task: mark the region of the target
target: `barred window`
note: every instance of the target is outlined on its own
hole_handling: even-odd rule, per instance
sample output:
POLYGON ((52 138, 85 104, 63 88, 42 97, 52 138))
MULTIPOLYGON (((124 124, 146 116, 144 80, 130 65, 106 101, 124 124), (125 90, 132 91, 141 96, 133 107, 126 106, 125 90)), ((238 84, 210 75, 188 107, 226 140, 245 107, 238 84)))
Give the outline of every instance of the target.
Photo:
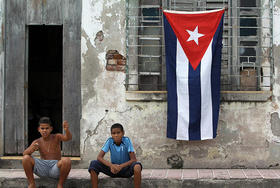
POLYGON ((270 90, 272 81, 273 67, 272 40, 272 0, 152 0, 141 0, 137 1, 133 0, 127 0, 127 71, 126 88, 130 91, 166 91, 166 85, 164 34, 162 16, 162 9, 175 10, 194 11, 220 9, 226 7, 227 9, 224 18, 224 26, 222 55, 221 90, 228 91, 251 91, 270 90))

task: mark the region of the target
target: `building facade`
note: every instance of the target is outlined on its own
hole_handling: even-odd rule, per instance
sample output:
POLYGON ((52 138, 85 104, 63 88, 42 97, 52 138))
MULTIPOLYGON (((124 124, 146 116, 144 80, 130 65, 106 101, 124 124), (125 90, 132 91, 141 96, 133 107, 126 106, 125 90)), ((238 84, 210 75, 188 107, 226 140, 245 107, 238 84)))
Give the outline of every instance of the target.
POLYGON ((81 157, 81 167, 87 167, 90 160, 95 159, 105 141, 110 135, 110 126, 117 122, 124 125, 125 135, 131 138, 138 158, 146 168, 279 168, 280 142, 280 77, 279 73, 280 61, 280 0, 219 0, 215 1, 205 0, 196 1, 190 0, 160 0, 156 1, 134 0, 85 0, 81 1, 63 0, 31 0, 27 1, 15 0, 0 0, 1 28, 0 62, 0 156, 11 155, 20 155, 23 150, 36 136, 36 122, 39 117, 45 115, 50 116, 54 121, 56 132, 62 132, 60 125, 63 119, 68 120, 74 136, 72 142, 62 145, 64 155, 81 157), (162 9, 194 11, 215 9, 227 7, 224 19, 224 27, 221 87, 221 102, 217 137, 213 140, 201 141, 178 141, 166 138, 167 103, 164 42, 162 24, 162 9))

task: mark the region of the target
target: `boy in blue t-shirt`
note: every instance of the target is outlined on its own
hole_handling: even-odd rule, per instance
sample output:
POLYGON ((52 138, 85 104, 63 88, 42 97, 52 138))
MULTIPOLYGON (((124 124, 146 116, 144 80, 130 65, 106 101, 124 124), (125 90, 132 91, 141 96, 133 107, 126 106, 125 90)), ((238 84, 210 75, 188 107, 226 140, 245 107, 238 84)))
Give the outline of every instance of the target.
POLYGON ((92 160, 88 169, 88 170, 91 175, 92 188, 98 188, 98 177, 99 171, 111 177, 117 177, 128 178, 134 175, 134 187, 139 188, 141 184, 141 174, 142 166, 140 162, 137 162, 133 146, 129 138, 124 136, 124 131, 122 125, 118 123, 111 125, 111 137, 106 142, 98 155, 97 160, 92 160), (104 159, 105 154, 110 150, 111 162, 104 159))

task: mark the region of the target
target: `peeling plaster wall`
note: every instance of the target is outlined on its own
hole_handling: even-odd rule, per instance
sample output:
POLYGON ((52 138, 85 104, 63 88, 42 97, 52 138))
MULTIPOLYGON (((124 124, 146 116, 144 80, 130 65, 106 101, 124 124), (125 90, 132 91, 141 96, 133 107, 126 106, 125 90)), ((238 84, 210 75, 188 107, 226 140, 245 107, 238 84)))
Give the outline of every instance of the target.
POLYGON ((82 163, 86 168, 89 161, 95 159, 105 141, 110 135, 110 126, 114 123, 118 122, 124 125, 125 135, 130 137, 134 145, 137 157, 143 164, 145 168, 242 168, 256 168, 279 167, 280 145, 280 77, 279 73, 280 67, 280 23, 275 20, 280 20, 280 0, 274 0, 274 34, 273 38, 274 60, 274 78, 272 99, 266 102, 225 102, 221 103, 218 135, 216 139, 205 141, 193 141, 189 142, 166 139, 166 116, 167 106, 166 102, 127 102, 125 96, 125 73, 105 71, 106 62, 105 55, 108 50, 118 50, 120 54, 125 55, 126 51, 125 34, 125 0, 83 0, 82 25, 82 55, 82 109, 81 132, 81 151, 82 163))
POLYGON ((125 55, 126 48, 125 45, 125 1, 97 0, 83 0, 82 17, 82 38, 81 42, 82 74, 81 82, 82 90, 82 109, 81 132, 81 156, 86 160, 95 159, 103 144, 106 140, 110 133, 109 128, 112 123, 116 121, 124 123, 125 116, 120 116, 131 109, 131 107, 125 103, 125 89, 124 85, 125 81, 125 74, 122 72, 109 72, 105 70, 106 62, 105 56, 107 51, 112 49, 120 51, 118 53, 125 55))

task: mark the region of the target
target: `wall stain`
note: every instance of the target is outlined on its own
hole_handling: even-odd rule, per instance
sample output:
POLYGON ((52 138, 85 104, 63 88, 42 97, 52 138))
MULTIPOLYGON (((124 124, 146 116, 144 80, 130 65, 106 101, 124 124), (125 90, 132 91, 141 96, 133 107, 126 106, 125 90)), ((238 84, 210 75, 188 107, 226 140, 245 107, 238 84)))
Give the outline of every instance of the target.
POLYGON ((275 112, 271 114, 271 120, 270 118, 271 128, 273 135, 278 136, 280 136, 280 123, 279 114, 276 112, 275 112))
POLYGON ((141 156, 143 152, 142 148, 139 146, 136 148, 136 154, 137 156, 141 156))
POLYGON ((174 154, 167 158, 167 164, 172 166, 170 167, 173 169, 181 169, 183 166, 184 161, 182 160, 181 156, 180 156, 176 154, 174 154))
POLYGON ((189 155, 194 158, 203 158, 208 156, 208 150, 207 150, 203 148, 198 147, 197 149, 190 149, 189 151, 189 155))
POLYGON ((125 42, 121 37, 125 37, 125 16, 121 16, 120 14, 120 10, 126 11, 125 10, 125 1, 117 2, 113 4, 113 5, 109 7, 107 6, 107 2, 113 2, 109 0, 105 0, 103 4, 103 12, 101 17, 101 21, 103 24, 103 29, 102 29, 104 33, 108 34, 104 40, 108 45, 111 49, 116 49, 121 52, 122 52, 121 47, 124 51, 126 49, 122 47, 124 46, 125 42), (111 17, 106 16, 108 13, 112 15, 111 17))
POLYGON ((95 41, 95 45, 99 44, 103 41, 104 37, 103 31, 100 31, 96 33, 96 36, 94 40, 95 41))
POLYGON ((98 54, 96 50, 91 43, 89 38, 85 31, 83 29, 82 31, 82 38, 83 36, 86 40, 87 49, 86 53, 82 53, 82 56, 84 60, 84 62, 82 65, 82 84, 87 86, 83 86, 86 87, 86 90, 84 90, 82 95, 83 101, 83 105, 86 105, 91 98, 95 98, 94 97, 96 94, 95 88, 94 87, 95 79, 101 74, 102 70, 102 68, 99 63, 98 54))

